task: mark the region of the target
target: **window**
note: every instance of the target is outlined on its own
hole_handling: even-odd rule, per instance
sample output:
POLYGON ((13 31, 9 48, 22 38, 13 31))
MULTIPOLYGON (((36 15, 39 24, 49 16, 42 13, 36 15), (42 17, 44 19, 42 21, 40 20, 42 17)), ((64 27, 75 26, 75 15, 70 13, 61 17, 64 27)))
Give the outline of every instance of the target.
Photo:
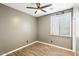
POLYGON ((55 15, 51 16, 51 32, 49 32, 53 35, 63 36, 67 36, 71 37, 71 12, 66 12, 68 13, 58 14, 60 15, 55 15))

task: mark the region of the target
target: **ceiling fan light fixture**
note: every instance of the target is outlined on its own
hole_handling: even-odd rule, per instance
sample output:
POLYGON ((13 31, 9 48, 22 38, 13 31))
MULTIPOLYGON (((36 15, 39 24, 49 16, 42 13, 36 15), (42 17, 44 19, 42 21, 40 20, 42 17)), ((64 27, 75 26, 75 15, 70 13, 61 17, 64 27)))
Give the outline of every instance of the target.
POLYGON ((35 14, 38 12, 39 13, 41 13, 41 11, 45 13, 47 12, 43 9, 49 7, 53 4, 49 4, 44 6, 40 6, 40 3, 36 3, 36 6, 38 7, 28 7, 26 8, 32 9, 36 9, 35 14))

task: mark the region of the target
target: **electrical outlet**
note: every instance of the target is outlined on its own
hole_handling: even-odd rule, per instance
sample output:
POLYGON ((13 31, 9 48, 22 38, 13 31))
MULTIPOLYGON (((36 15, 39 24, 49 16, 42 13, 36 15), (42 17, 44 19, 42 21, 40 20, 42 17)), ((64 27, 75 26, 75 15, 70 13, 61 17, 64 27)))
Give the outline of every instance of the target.
POLYGON ((28 43, 30 41, 27 40, 26 42, 28 43))
POLYGON ((53 42, 51 39, 51 44, 53 42))

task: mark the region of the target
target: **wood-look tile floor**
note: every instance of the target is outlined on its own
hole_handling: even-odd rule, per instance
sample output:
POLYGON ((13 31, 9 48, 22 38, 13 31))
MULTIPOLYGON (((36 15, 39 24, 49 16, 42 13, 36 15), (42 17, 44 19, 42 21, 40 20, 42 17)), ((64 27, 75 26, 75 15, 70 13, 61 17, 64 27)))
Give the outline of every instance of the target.
POLYGON ((38 43, 36 43, 32 45, 17 51, 12 53, 6 56, 74 56, 74 53, 73 52, 62 49, 51 46, 49 46, 44 44, 38 43))

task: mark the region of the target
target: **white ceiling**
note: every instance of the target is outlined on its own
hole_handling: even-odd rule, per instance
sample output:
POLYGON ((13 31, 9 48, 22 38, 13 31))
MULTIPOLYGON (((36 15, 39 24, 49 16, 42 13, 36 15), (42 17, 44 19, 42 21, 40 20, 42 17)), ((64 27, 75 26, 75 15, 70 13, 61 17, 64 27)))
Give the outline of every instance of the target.
MULTIPOLYGON (((32 9, 28 9, 25 7, 29 6, 27 7, 33 7, 31 6, 36 7, 36 4, 34 3, 4 3, 2 4, 6 5, 10 7, 18 10, 26 13, 33 16, 37 17, 45 15, 59 11, 61 11, 67 9, 72 8, 74 4, 72 3, 53 3, 52 6, 45 8, 43 9, 47 11, 46 13, 45 13, 41 11, 36 13, 37 14, 33 13, 37 10, 32 9)), ((43 6, 48 4, 50 3, 42 3, 41 6, 43 6)))

